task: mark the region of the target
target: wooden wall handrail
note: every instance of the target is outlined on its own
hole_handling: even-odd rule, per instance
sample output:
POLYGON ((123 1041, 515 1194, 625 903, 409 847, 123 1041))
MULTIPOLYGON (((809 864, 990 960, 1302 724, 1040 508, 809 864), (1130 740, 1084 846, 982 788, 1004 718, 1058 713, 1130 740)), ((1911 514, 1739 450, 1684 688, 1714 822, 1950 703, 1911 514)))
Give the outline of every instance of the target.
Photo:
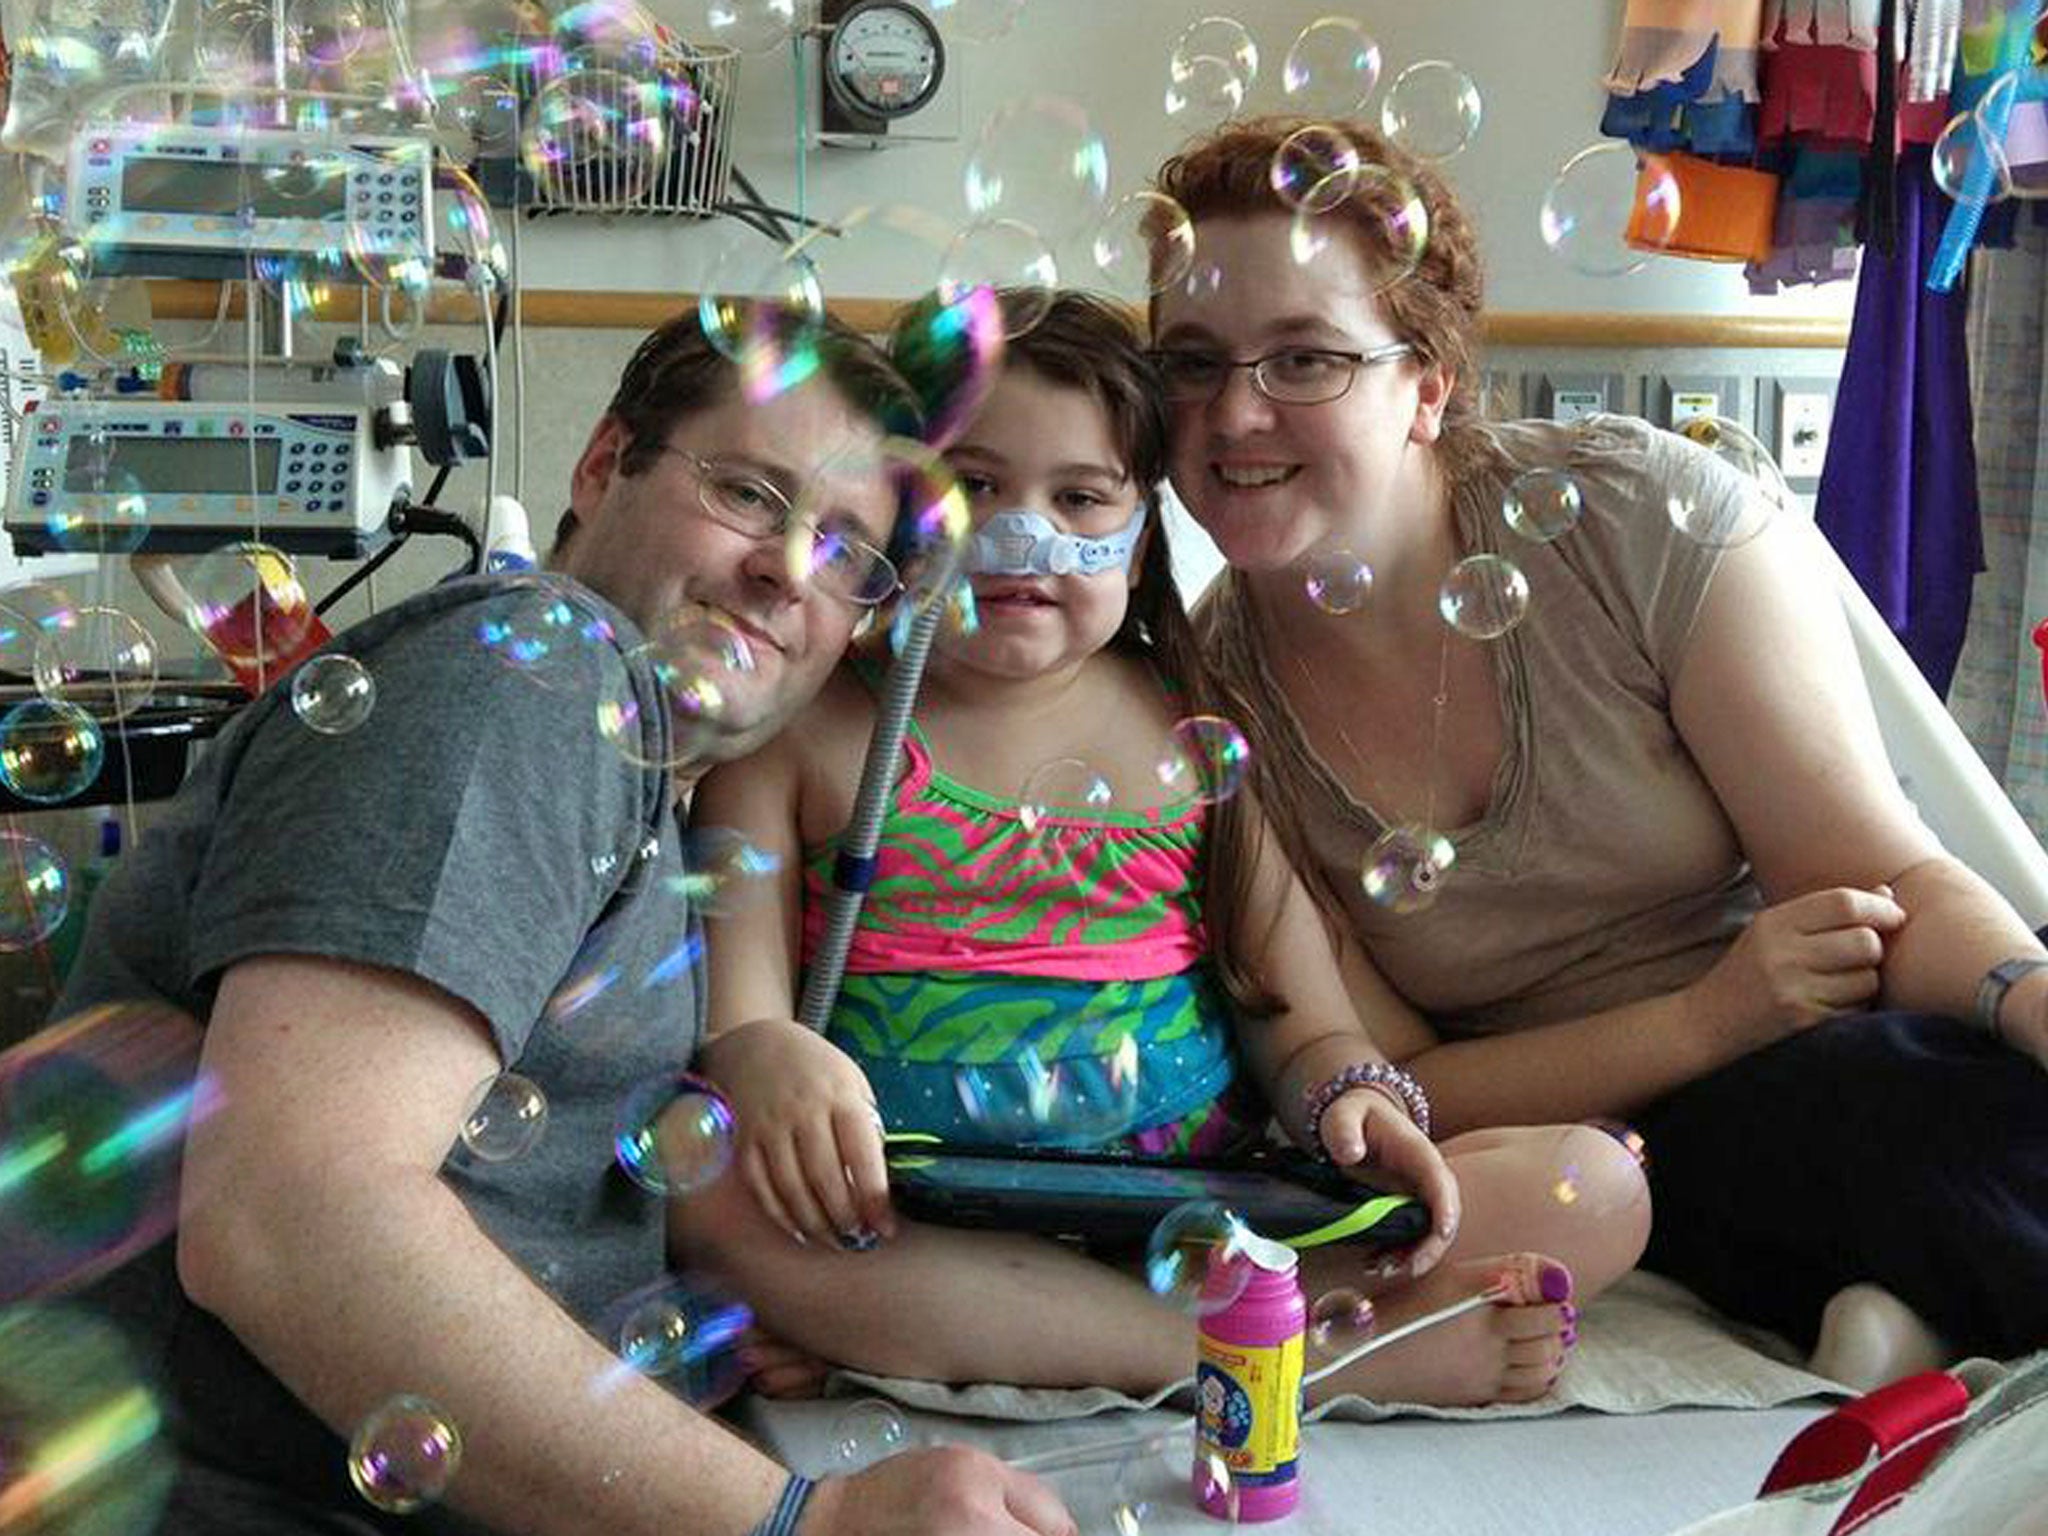
MULTIPOLYGON (((1485 317, 1484 340, 1494 346, 1607 348, 1800 348, 1841 349, 1847 345, 1849 326, 1845 319, 1738 315, 1497 312, 1485 317)), ((650 330, 675 314, 692 296, 679 293, 598 290, 526 289, 519 298, 524 324, 545 328, 650 330)), ((168 280, 151 283, 153 314, 164 319, 211 321, 219 303, 218 285, 205 281, 168 280)), ((901 301, 891 299, 856 298, 834 302, 833 311, 863 332, 884 331, 901 301)), ((429 303, 429 318, 435 322, 472 323, 479 317, 475 299, 466 293, 437 293, 429 303)), ((357 315, 358 295, 338 289, 323 298, 314 315, 321 321, 345 322, 357 315)), ((240 291, 231 296, 230 314, 240 313, 240 291)))

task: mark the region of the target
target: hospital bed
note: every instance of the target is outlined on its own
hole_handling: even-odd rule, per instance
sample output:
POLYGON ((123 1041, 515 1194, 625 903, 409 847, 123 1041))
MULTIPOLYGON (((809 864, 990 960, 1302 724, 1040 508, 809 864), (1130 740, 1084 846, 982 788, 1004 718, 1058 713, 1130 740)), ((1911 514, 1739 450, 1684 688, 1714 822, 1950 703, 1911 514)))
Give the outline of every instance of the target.
MULTIPOLYGON (((1302 1507, 1276 1529, 1313 1536, 1661 1536, 1751 1498, 1780 1449, 1845 1395, 1708 1314, 1695 1300, 1653 1276, 1631 1276, 1587 1310, 1580 1348, 1558 1391, 1575 1405, 1527 1416, 1510 1408, 1454 1418, 1413 1414, 1368 1423, 1334 1416, 1304 1426, 1302 1507)), ((2048 924, 2048 857, 1840 560, 1816 531, 1814 560, 1839 590, 1892 766, 1922 818, 1942 842, 2001 891, 2032 927, 2048 924)), ((1185 1422, 1179 1400, 1144 1408, 1109 1394, 942 1388, 846 1378, 834 1384, 838 1394, 890 1393, 911 1443, 961 1442, 1013 1458, 1076 1444, 1121 1441, 1185 1422)), ((1154 1450, 1050 1475, 1088 1536, 1196 1536, 1219 1528, 1195 1509, 1179 1470, 1154 1450)), ((804 1403, 748 1402, 741 1411, 745 1425, 798 1469, 822 1474, 847 1468, 843 1444, 851 1395, 804 1403)), ((1203 555, 1182 513, 1174 530, 1185 585, 1198 588, 1214 566, 1203 555)))

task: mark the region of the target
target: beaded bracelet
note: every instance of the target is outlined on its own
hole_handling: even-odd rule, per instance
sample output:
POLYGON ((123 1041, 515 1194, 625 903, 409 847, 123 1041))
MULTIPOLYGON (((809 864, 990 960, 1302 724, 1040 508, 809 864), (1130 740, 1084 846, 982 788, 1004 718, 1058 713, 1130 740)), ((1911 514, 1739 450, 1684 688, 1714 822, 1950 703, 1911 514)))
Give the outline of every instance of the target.
POLYGON ((1414 1125, 1427 1137, 1431 1130, 1431 1108, 1426 1094, 1419 1081, 1401 1068, 1385 1061, 1366 1064, 1353 1064, 1304 1092, 1304 1108, 1309 1139, 1314 1146, 1321 1147, 1321 1121, 1329 1108, 1341 1095, 1358 1088, 1378 1088, 1398 1098, 1414 1125))
POLYGON ((755 1527, 749 1536, 793 1536, 814 1488, 813 1480, 792 1474, 786 1483, 776 1505, 766 1518, 755 1527))

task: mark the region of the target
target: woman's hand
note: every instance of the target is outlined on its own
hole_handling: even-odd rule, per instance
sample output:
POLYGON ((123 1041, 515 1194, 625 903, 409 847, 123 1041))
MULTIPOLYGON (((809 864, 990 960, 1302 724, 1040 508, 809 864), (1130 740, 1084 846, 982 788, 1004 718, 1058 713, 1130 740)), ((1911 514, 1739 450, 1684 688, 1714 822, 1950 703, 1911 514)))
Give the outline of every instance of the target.
POLYGON ((1382 1172, 1425 1201, 1433 1217, 1432 1232, 1412 1250, 1407 1261, 1410 1272, 1419 1276, 1435 1264, 1456 1235, 1461 1212, 1456 1177, 1438 1149, 1410 1118, 1395 1096, 1371 1086, 1348 1091, 1332 1102, 1321 1118, 1320 1133, 1323 1150, 1338 1167, 1366 1182, 1379 1182, 1374 1176, 1382 1172))
POLYGON ((770 1218, 795 1238, 853 1247, 894 1234, 879 1116, 868 1081, 858 1065, 823 1036, 793 1020, 763 1018, 718 1036, 704 1051, 704 1067, 727 1093, 735 1109, 736 1161, 752 1193, 770 1218))
POLYGON ((1819 890, 1779 903, 1760 912, 1713 968, 1690 989, 1705 1027, 1731 1038, 1746 1052, 1836 1015, 1862 1006, 1878 996, 1886 936, 1897 932, 1908 916, 1885 886, 1871 891, 1846 886, 1819 890))

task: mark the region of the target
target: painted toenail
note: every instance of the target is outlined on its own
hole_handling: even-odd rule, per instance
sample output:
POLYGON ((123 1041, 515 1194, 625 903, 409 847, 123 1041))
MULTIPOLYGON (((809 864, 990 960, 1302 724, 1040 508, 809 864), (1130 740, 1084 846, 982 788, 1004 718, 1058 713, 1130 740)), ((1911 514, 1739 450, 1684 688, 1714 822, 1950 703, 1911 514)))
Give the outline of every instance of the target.
POLYGON ((1571 1302, 1567 1300, 1560 1305, 1560 1316, 1563 1323, 1568 1327, 1576 1324, 1579 1317, 1579 1309, 1571 1302))
POLYGON ((1575 1345, 1578 1335, 1575 1325, 1568 1324, 1559 1334, 1561 1345, 1568 1350, 1575 1345))
POLYGON ((1538 1275, 1540 1295, 1545 1302, 1558 1303, 1567 1301, 1573 1293, 1573 1279, 1569 1269, 1557 1261, 1545 1259, 1541 1262, 1538 1275))

